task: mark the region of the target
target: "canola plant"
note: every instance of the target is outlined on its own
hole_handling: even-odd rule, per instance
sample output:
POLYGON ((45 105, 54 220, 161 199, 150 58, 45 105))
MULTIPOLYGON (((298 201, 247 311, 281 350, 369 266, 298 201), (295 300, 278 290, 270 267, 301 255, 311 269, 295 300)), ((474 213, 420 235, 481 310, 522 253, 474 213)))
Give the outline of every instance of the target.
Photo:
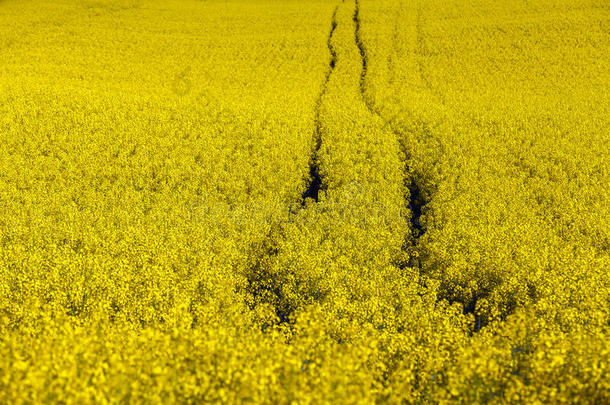
POLYGON ((370 403, 570 403, 610 403, 610 256, 609 5, 602 0, 305 0, 146 0, 26 1, 0 1, 0 403, 271 403, 275 404, 370 403))

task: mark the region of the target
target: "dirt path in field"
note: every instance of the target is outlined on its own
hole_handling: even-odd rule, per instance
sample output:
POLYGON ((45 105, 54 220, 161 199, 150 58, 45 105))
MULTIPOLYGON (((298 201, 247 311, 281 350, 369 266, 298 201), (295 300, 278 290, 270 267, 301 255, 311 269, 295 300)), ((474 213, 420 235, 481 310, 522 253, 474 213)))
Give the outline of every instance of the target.
POLYGON ((322 101, 327 91, 329 81, 334 70, 337 60, 337 53, 332 43, 333 35, 337 26, 337 15, 339 4, 334 9, 331 22, 331 28, 327 40, 327 46, 331 57, 329 64, 321 90, 316 100, 315 109, 315 121, 314 146, 310 162, 309 172, 310 176, 310 182, 302 197, 303 199, 302 204, 304 205, 307 199, 312 199, 317 202, 319 197, 319 193, 322 186, 322 179, 319 168, 319 153, 322 143, 322 130, 321 115, 322 101))
MULTIPOLYGON (((281 233, 285 222, 273 225, 261 245, 253 249, 259 253, 247 276, 246 296, 250 297, 250 304, 252 309, 260 302, 264 302, 272 306, 280 325, 285 325, 291 332, 293 328, 290 317, 294 309, 287 303, 281 288, 283 282, 280 276, 275 274, 274 263, 282 253, 278 247, 286 236, 281 233)), ((309 165, 309 180, 300 202, 300 207, 289 209, 289 222, 295 219, 300 210, 304 210, 308 199, 318 203, 320 191, 325 188, 320 170, 320 152, 323 142, 322 107, 324 98, 327 93, 330 80, 337 63, 337 52, 333 44, 333 37, 338 24, 337 18, 340 3, 334 9, 331 19, 330 28, 326 43, 330 57, 323 81, 315 102, 313 142, 309 165)), ((268 326, 264 324, 263 331, 268 326)))
MULTIPOLYGON (((367 76, 369 64, 369 57, 361 35, 360 0, 355 0, 355 6, 353 18, 354 26, 354 37, 361 59, 362 68, 360 78, 360 91, 363 101, 371 113, 379 118, 384 122, 385 126, 391 130, 397 138, 404 154, 408 158, 402 141, 403 137, 401 133, 393 127, 390 121, 382 114, 381 110, 367 91, 367 76)), ((417 245, 417 240, 425 231, 421 222, 421 218, 426 201, 424 199, 419 186, 407 166, 405 169, 405 184, 409 191, 410 195, 408 203, 408 208, 411 212, 411 216, 410 221, 413 240, 412 244, 417 245)))
MULTIPOLYGON (((309 181, 302 195, 301 206, 290 213, 288 220, 274 225, 262 245, 256 247, 257 257, 247 275, 246 297, 252 309, 261 304, 268 306, 275 314, 277 321, 272 321, 292 334, 295 314, 305 302, 321 302, 326 299, 330 303, 336 298, 321 281, 320 268, 325 268, 335 257, 328 246, 346 250, 345 239, 354 247, 354 252, 345 252, 345 261, 350 264, 350 271, 361 271, 364 278, 372 257, 381 254, 396 266, 387 266, 398 273, 407 266, 416 267, 415 261, 408 258, 414 242, 423 232, 420 222, 423 204, 419 188, 408 167, 404 166, 401 137, 384 118, 367 89, 368 54, 361 35, 360 4, 340 1, 333 11, 326 43, 330 55, 325 75, 315 102, 314 129, 309 166, 309 181), (334 172, 329 173, 329 178, 323 178, 329 168, 355 178, 349 184, 384 186, 396 190, 387 196, 375 191, 368 196, 358 191, 349 196, 334 172), (360 218, 351 218, 359 209, 361 214, 382 206, 382 211, 369 214, 387 216, 385 225, 377 224, 366 230, 360 218), (393 245, 379 247, 379 242, 357 237, 367 233, 380 237, 393 245), (389 167, 379 167, 377 162, 386 159, 388 151, 396 152, 389 167), (402 199, 401 193, 409 188, 410 198, 402 199), (374 177, 379 170, 387 172, 384 176, 374 177), (411 211, 410 219, 404 210, 407 206, 411 211), (340 230, 348 230, 348 236, 340 235, 340 230), (395 220, 394 215, 401 215, 401 220, 395 220), (402 247, 405 254, 396 254, 402 247), (391 183, 383 182, 391 178, 391 183)), ((330 269, 345 278, 344 269, 340 267, 330 269)), ((346 285, 345 294, 349 295, 352 288, 346 285)))
POLYGON ((361 59, 362 69, 360 77, 360 93, 365 104, 371 113, 378 116, 383 119, 380 114, 373 101, 368 95, 366 91, 366 79, 368 71, 368 55, 363 43, 361 36, 360 4, 359 0, 355 0, 355 6, 353 18, 354 26, 354 34, 355 40, 361 59))

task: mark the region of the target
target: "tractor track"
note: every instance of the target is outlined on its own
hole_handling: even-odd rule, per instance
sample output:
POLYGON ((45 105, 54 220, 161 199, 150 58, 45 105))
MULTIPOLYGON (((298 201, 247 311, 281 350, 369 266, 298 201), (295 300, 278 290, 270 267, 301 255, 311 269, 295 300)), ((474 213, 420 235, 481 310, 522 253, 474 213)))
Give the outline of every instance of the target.
MULTIPOLYGON (((295 310, 285 298, 281 288, 282 280, 277 277, 271 269, 274 258, 279 254, 278 241, 286 237, 282 232, 282 223, 273 225, 261 244, 253 249, 257 257, 250 267, 246 279, 247 285, 245 289, 251 300, 248 304, 252 310, 259 303, 264 302, 272 305, 280 325, 288 326, 288 330, 292 331, 291 315, 295 310)), ((313 143, 309 166, 309 181, 300 201, 300 209, 304 208, 308 200, 313 200, 316 204, 319 199, 320 191, 324 189, 323 178, 320 172, 320 159, 319 155, 323 142, 322 107, 324 98, 327 93, 329 81, 337 63, 337 52, 333 44, 333 36, 338 25, 337 16, 340 5, 337 5, 332 14, 330 29, 326 42, 330 57, 323 81, 315 103, 313 143)), ((289 213, 291 217, 298 212, 299 208, 291 209, 289 213)), ((265 324, 261 326, 264 331, 270 325, 265 324)))
POLYGON ((337 62, 337 53, 332 42, 333 36, 337 26, 337 16, 339 5, 337 5, 332 15, 330 31, 327 40, 327 47, 331 56, 325 76, 325 78, 315 104, 315 118, 314 141, 314 145, 309 167, 309 183, 302 196, 302 205, 304 205, 309 198, 318 203, 320 191, 323 187, 322 176, 320 172, 320 164, 319 153, 323 142, 322 129, 321 108, 322 110, 323 99, 327 92, 329 82, 337 62))
MULTIPOLYGON (((360 91, 363 101, 370 113, 378 117, 391 132, 396 136, 405 160, 409 158, 406 148, 402 140, 403 136, 382 113, 381 109, 367 92, 367 77, 369 65, 369 57, 361 35, 360 0, 355 0, 355 7, 353 16, 354 30, 354 37, 361 59, 362 66, 359 83, 360 91)), ((407 207, 411 213, 410 222, 412 239, 408 245, 417 246, 419 238, 425 231, 421 221, 421 217, 423 213, 423 209, 427 202, 424 198, 419 185, 415 177, 411 174, 408 166, 405 162, 404 174, 405 172, 405 186, 409 191, 409 198, 407 203, 407 207)), ((409 265, 413 267, 422 267, 418 261, 417 266, 409 265)))
MULTIPOLYGON (((417 249, 420 243, 420 237, 427 231, 420 220, 425 207, 428 202, 423 194, 416 178, 417 173, 411 173, 408 164, 409 156, 404 140, 404 134, 392 125, 392 120, 385 117, 381 109, 367 92, 367 76, 369 65, 367 51, 361 36, 360 1, 355 0, 355 9, 353 18, 355 29, 355 39, 362 61, 362 68, 360 80, 360 91, 364 102, 371 113, 378 116, 384 123, 397 137, 406 161, 405 166, 405 186, 409 191, 408 209, 411 213, 410 223, 411 227, 411 238, 410 243, 406 243, 403 250, 417 249)), ((445 95, 436 88, 426 74, 422 56, 428 52, 423 35, 423 24, 424 20, 420 0, 417 4, 416 27, 416 40, 417 66, 418 74, 426 90, 445 108, 450 108, 456 113, 468 119, 472 122, 476 122, 474 118, 465 112, 454 108, 448 104, 445 95)), ((478 299, 483 298, 489 293, 484 293, 468 301, 459 301, 463 308, 463 315, 474 315, 474 323, 471 327, 470 335, 480 331, 486 324, 476 310, 478 299)), ((411 257, 405 267, 417 268, 421 275, 423 271, 422 263, 418 257, 411 257)), ((450 297, 445 297, 442 293, 438 300, 445 299, 451 303, 456 302, 450 297)), ((439 127, 442 121, 436 123, 433 127, 439 127)), ((405 264, 398 265, 404 268, 405 264)))

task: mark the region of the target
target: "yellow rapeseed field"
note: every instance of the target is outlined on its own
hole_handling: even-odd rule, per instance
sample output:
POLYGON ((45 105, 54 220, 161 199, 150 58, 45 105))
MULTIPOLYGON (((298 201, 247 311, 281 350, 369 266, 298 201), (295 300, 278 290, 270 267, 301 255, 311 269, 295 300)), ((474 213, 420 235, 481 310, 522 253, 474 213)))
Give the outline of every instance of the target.
POLYGON ((433 404, 608 404, 610 393, 610 2, 595 0, 0 0, 0 404, 96 403, 433 404))

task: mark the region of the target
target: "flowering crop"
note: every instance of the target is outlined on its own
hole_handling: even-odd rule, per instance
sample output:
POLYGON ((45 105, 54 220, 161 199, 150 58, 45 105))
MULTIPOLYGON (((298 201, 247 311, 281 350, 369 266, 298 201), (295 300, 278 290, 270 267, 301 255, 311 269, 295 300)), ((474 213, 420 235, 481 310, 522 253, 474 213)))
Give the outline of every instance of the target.
POLYGON ((610 45, 608 7, 603 1, 381 0, 305 1, 93 0, 0 1, 0 403, 610 403, 610 203, 609 73, 606 61, 610 45))

